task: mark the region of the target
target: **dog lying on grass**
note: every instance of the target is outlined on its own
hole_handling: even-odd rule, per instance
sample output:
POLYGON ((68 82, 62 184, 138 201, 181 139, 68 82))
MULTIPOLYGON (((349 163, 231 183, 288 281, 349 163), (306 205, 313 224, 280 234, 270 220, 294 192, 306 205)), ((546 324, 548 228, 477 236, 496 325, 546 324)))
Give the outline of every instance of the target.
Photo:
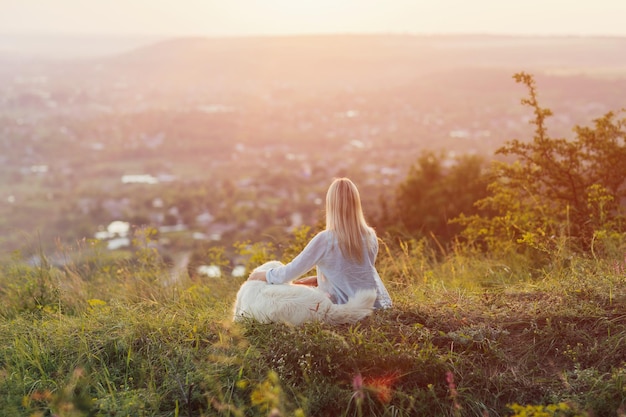
MULTIPOLYGON (((375 290, 360 291, 345 304, 334 304, 325 293, 314 287, 296 284, 272 285, 262 281, 245 281, 238 291, 233 311, 233 321, 240 321, 246 318, 252 318, 262 323, 281 322, 293 325, 298 325, 312 321, 319 321, 331 324, 352 324, 371 314, 377 295, 375 290)), ((255 271, 266 271, 271 268, 282 265, 279 261, 270 261, 256 268, 255 271)))

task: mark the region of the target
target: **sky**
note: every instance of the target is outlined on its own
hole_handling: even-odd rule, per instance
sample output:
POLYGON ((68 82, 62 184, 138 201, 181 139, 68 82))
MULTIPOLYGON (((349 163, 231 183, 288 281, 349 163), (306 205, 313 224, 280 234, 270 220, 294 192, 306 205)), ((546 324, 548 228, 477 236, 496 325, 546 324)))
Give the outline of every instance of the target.
POLYGON ((567 35, 580 36, 593 35, 626 36, 626 0, 357 0, 0 0, 0 34, 160 35, 169 36, 233 36, 335 33, 465 34, 470 33, 524 35, 567 35))

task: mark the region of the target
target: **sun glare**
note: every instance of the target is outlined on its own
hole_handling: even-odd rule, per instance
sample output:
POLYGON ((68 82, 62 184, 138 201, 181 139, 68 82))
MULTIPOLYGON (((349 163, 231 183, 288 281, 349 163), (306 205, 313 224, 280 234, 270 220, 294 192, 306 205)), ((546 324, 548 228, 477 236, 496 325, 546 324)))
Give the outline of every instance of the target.
POLYGON ((625 31, 622 17, 626 11, 626 3, 607 0, 574 3, 557 0, 550 2, 539 0, 529 0, 520 3, 498 2, 494 0, 443 0, 438 2, 409 0, 395 0, 391 2, 376 0, 265 0, 261 1, 239 0, 220 1, 190 0, 179 2, 172 0, 128 0, 124 2, 87 2, 79 0, 57 0, 53 2, 43 2, 36 0, 5 0, 0 15, 0 32, 33 33, 126 34, 227 36, 232 35, 274 35, 289 34, 385 32, 424 33, 560 34, 565 35, 601 34, 624 35, 625 31))
POLYGON ((322 32, 342 32, 342 27, 349 28, 358 20, 358 15, 353 14, 349 19, 350 12, 359 8, 358 4, 352 1, 334 2, 326 0, 314 1, 272 0, 253 5, 248 5, 242 12, 259 17, 253 24, 264 31, 279 33, 322 32))

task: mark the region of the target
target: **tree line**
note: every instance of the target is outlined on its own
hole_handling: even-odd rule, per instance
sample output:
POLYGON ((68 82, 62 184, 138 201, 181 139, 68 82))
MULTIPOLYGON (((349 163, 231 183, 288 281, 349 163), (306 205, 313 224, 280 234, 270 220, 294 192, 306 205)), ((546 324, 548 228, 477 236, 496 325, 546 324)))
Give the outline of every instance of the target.
POLYGON ((589 253, 595 256, 606 255, 621 249, 625 240, 626 176, 626 109, 607 113, 595 120, 591 126, 574 126, 574 139, 550 137, 545 121, 552 115, 551 110, 540 106, 534 77, 523 72, 514 75, 515 81, 526 86, 529 95, 520 102, 533 111, 534 134, 530 140, 510 139, 496 151, 496 157, 489 165, 483 157, 472 155, 458 156, 452 165, 442 153, 424 152, 411 168, 408 175, 398 186, 390 202, 381 201, 382 214, 376 221, 378 227, 391 235, 431 240, 445 252, 459 244, 485 251, 501 253, 512 251, 528 254, 540 260, 557 250, 589 253))

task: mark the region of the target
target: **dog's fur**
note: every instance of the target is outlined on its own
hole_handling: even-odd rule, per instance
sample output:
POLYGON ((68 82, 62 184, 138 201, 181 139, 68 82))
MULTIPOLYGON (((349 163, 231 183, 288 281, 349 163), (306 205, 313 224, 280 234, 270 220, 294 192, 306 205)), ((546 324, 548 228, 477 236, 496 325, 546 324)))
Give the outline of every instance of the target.
MULTIPOLYGON (((263 323, 274 322, 281 322, 296 325, 311 321, 321 321, 331 324, 347 324, 354 323, 371 314, 377 296, 375 290, 360 291, 345 304, 333 304, 326 294, 314 287, 295 284, 272 285, 262 281, 246 281, 238 291, 233 311, 233 321, 240 321, 246 318, 251 318, 263 323)), ((283 264, 277 261, 270 261, 258 267, 254 271, 264 271, 283 264)))

